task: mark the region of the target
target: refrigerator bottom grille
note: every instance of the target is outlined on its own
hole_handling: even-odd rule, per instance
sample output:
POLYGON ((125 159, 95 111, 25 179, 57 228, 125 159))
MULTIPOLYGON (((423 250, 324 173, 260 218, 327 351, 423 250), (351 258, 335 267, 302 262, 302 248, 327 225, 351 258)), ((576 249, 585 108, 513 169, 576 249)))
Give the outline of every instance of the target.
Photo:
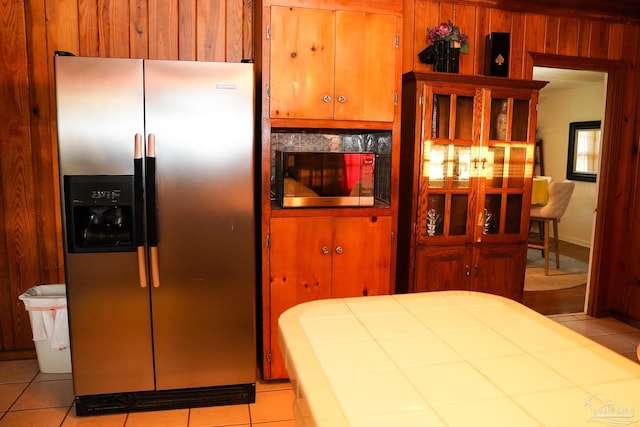
POLYGON ((79 396, 75 397, 76 414, 80 416, 119 413, 188 408, 242 404, 255 403, 255 383, 243 384, 201 388, 159 391, 148 391, 93 395, 79 396))

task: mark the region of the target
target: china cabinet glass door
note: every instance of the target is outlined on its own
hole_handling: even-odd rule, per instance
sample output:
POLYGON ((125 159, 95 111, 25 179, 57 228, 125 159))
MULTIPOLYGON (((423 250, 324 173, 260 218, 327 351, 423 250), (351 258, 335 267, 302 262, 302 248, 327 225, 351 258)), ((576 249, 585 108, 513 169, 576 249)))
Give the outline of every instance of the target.
POLYGON ((478 137, 474 119, 475 91, 448 93, 444 91, 434 92, 433 88, 426 87, 424 93, 424 109, 422 155, 422 168, 420 178, 418 241, 424 243, 430 239, 446 240, 448 242, 465 242, 470 240, 473 233, 471 212, 473 188, 477 179, 477 145, 473 140, 478 137))
POLYGON ((424 99, 420 185, 417 234, 419 243, 461 243, 487 241, 509 242, 521 240, 523 231, 522 211, 524 206, 526 182, 531 175, 533 148, 529 141, 529 99, 519 99, 512 97, 493 97, 488 88, 478 91, 458 89, 454 93, 438 88, 424 87, 424 99))
POLYGON ((529 142, 528 121, 530 100, 496 96, 492 97, 490 91, 486 90, 485 98, 490 100, 489 106, 490 110, 488 128, 484 129, 483 145, 481 149, 479 202, 482 207, 482 218, 476 231, 476 241, 518 241, 523 231, 522 213, 524 205, 527 177, 531 177, 533 146, 529 142))

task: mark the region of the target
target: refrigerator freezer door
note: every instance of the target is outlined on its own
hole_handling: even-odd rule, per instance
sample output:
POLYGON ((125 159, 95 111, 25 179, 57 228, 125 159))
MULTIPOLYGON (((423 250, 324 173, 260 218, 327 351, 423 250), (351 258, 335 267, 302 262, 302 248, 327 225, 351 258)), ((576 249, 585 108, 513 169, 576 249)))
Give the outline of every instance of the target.
POLYGON ((255 329, 255 255, 253 149, 253 121, 254 101, 253 68, 252 64, 173 61, 145 61, 145 91, 146 131, 155 141, 156 193, 156 209, 147 213, 157 218, 158 283, 152 289, 152 304, 157 390, 256 382, 255 329))
MULTIPOLYGON (((65 241, 65 267, 69 315, 74 391, 76 395, 85 395, 154 389, 154 381, 149 289, 140 287, 136 252, 70 253, 65 241)), ((60 175, 133 175, 133 154, 135 133, 144 133, 143 86, 142 60, 69 57, 55 57, 55 65, 60 175)), ((67 215, 63 213, 63 223, 65 230, 72 225, 66 223, 67 215)), ((66 200, 63 187, 62 201, 66 200)))

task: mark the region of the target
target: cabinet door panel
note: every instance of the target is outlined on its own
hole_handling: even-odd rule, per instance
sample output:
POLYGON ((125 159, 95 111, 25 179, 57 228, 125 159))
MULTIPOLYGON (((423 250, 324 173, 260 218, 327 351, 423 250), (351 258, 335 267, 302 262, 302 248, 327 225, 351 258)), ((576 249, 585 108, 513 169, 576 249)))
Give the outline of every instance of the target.
POLYGON ((272 218, 271 223, 270 248, 270 342, 265 342, 265 351, 271 351, 271 379, 288 377, 278 345, 277 336, 279 316, 287 309, 299 303, 331 297, 331 249, 332 222, 331 218, 272 218), (327 254, 324 253, 323 248, 327 248, 327 254))
POLYGON ((461 245, 462 246, 432 246, 419 248, 416 255, 415 277, 412 292, 430 291, 450 290, 457 289, 470 289, 470 253, 471 249, 461 245))
POLYGON ((333 113, 335 34, 335 16, 333 11, 273 6, 271 10, 271 46, 270 114, 271 118, 307 118, 332 119, 333 113), (324 101, 326 95, 330 101, 324 101))
POLYGON ((332 298, 388 294, 390 283, 391 231, 392 224, 391 217, 344 217, 335 219, 335 232, 333 252, 332 298))
POLYGON ((396 17, 389 15, 337 11, 336 16, 336 34, 335 91, 335 120, 351 120, 394 121, 394 95, 396 91, 396 59, 400 51, 396 46, 396 17))
POLYGON ((482 245, 477 247, 474 254, 474 283, 473 290, 500 295, 517 300, 521 300, 523 289, 526 259, 526 244, 517 244, 513 245, 482 245))

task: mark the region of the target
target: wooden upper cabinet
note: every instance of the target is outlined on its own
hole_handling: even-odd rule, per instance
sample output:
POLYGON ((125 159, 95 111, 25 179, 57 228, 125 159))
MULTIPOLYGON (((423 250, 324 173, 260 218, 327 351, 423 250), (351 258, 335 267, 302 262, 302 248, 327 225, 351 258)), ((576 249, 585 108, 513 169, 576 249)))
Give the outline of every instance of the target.
POLYGON ((271 55, 270 66, 271 78, 269 88, 270 114, 271 118, 308 118, 331 119, 333 115, 333 106, 335 46, 335 15, 334 11, 274 6, 271 9, 271 23, 269 31, 271 55))
POLYGON ((363 120, 393 122, 396 97, 396 59, 400 59, 396 36, 399 31, 396 27, 396 17, 382 14, 345 12, 336 12, 336 31, 335 96, 336 100, 334 116, 335 120, 363 120))
POLYGON ((397 99, 396 78, 396 65, 400 58, 397 34, 398 17, 374 13, 312 9, 292 7, 272 6, 268 36, 270 40, 270 72, 269 97, 271 118, 375 121, 392 122, 397 99))

